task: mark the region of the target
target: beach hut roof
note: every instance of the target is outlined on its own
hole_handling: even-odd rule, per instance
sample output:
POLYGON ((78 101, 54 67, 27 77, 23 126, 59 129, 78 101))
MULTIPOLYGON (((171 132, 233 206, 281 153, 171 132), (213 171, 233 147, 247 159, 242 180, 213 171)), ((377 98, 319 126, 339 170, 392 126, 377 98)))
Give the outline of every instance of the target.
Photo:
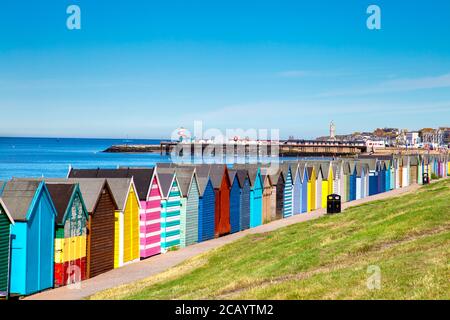
POLYGON ((214 188, 217 189, 221 187, 222 182, 223 178, 229 179, 228 175, 225 178, 225 165, 219 164, 211 164, 209 174, 214 188))
POLYGON ((75 184, 47 184, 47 188, 50 194, 54 205, 57 212, 56 223, 60 224, 63 223, 65 214, 70 203, 75 190, 75 184))
MULTIPOLYGON (((66 216, 69 212, 71 208, 72 203, 75 197, 79 193, 81 196, 81 192, 78 184, 74 183, 71 184, 67 183, 46 183, 47 188, 50 194, 57 213, 56 223, 61 224, 65 222, 66 216)), ((88 213, 82 195, 80 199, 84 213, 88 218, 88 213)))
POLYGON ((239 185, 241 188, 240 182, 237 175, 237 169, 228 169, 228 172, 231 183, 233 184, 235 179, 237 179, 239 185))
POLYGON ((151 183, 154 173, 154 168, 123 168, 118 169, 72 169, 69 173, 69 178, 133 178, 134 183, 137 191, 138 196, 141 201, 145 201, 147 198, 151 183))
POLYGON ((331 167, 329 162, 324 162, 320 164, 322 173, 322 177, 325 179, 328 179, 329 175, 329 174, 331 167))
POLYGON ((284 176, 281 169, 279 168, 277 169, 275 171, 275 169, 271 171, 272 173, 270 174, 271 180, 274 186, 275 185, 276 185, 281 177, 284 182, 284 176))
POLYGON ((241 189, 245 184, 245 179, 249 179, 249 183, 250 183, 250 179, 248 173, 248 171, 244 169, 237 169, 236 172, 236 176, 237 176, 241 189))
POLYGON ((298 169, 300 174, 300 178, 302 182, 304 181, 305 177, 306 169, 305 171, 306 167, 306 163, 304 162, 299 162, 298 165, 298 169))
POLYGON ((175 169, 176 175, 182 195, 187 196, 191 187, 192 183, 194 183, 194 182, 196 178, 195 167, 186 167, 182 166, 184 167, 178 167, 175 169))
MULTIPOLYGON (((45 185, 42 181, 34 180, 13 180, 8 182, 3 186, 1 196, 3 207, 13 221, 27 221, 36 201, 36 196, 42 191, 49 193, 45 185)), ((51 206, 55 215, 58 214, 57 213, 52 201, 50 201, 51 206)))
POLYGON ((307 175, 308 173, 308 178, 312 177, 313 170, 314 172, 315 170, 315 169, 313 165, 311 164, 313 163, 307 163, 306 165, 307 175))
POLYGON ((250 186, 254 187, 252 186, 255 184, 256 178, 258 171, 259 166, 256 164, 234 164, 233 167, 235 169, 247 170, 250 184, 250 186))
POLYGON ((13 180, 6 183, 3 188, 3 191, 1 195, 4 204, 4 208, 9 212, 11 216, 14 221, 26 221, 28 212, 30 208, 34 198, 40 186, 41 182, 39 181, 17 181, 13 180))
POLYGON ((170 191, 173 184, 176 179, 176 172, 175 168, 162 168, 158 167, 157 169, 157 173, 159 180, 163 197, 167 198, 170 192, 170 191))
MULTIPOLYGON (((133 179, 134 178, 108 178, 107 181, 111 189, 113 195, 115 199, 118 206, 118 210, 122 211, 125 210, 126 205, 130 190, 130 188, 134 188, 133 179)), ((137 194, 137 192, 135 189, 135 193, 137 194)))

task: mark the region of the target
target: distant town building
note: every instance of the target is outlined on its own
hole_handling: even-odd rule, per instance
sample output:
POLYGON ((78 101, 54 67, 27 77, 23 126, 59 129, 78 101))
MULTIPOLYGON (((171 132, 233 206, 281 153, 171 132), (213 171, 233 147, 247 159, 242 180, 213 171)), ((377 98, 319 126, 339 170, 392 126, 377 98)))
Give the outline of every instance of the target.
POLYGON ((386 147, 385 141, 381 140, 366 140, 366 146, 368 151, 374 151, 377 149, 381 149, 386 147))
POLYGON ((413 131, 411 132, 407 132, 406 135, 406 145, 412 147, 416 147, 419 145, 420 141, 419 132, 417 131, 413 131))

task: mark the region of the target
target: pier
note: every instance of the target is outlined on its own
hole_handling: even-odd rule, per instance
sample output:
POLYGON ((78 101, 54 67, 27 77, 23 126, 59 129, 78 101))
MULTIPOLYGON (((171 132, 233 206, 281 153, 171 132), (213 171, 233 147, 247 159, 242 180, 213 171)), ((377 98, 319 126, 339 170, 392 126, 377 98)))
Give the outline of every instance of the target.
POLYGON ((252 143, 223 143, 219 144, 215 143, 199 142, 185 142, 161 141, 159 145, 118 145, 112 146, 103 152, 116 153, 159 153, 162 155, 169 155, 175 153, 179 156, 190 154, 196 156, 214 156, 218 154, 228 155, 230 154, 244 156, 278 156, 282 157, 301 156, 354 156, 366 152, 366 146, 364 142, 321 141, 311 140, 287 140, 276 143, 265 141, 260 141, 252 143))

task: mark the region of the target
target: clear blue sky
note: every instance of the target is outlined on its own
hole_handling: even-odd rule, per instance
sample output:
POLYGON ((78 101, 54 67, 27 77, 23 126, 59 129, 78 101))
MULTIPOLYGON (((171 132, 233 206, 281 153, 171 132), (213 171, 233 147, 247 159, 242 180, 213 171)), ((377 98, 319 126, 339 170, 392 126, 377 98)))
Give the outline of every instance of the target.
POLYGON ((156 138, 169 136, 179 126, 192 127, 194 120, 204 120, 204 128, 279 128, 282 136, 310 137, 327 134, 329 120, 335 120, 338 134, 388 126, 413 129, 428 126, 450 126, 450 2, 446 0, 399 0, 291 1, 197 0, 87 1, 45 0, 39 1, 1 0, 0 8, 0 136, 48 136, 156 138), (366 10, 369 4, 378 4, 382 11, 382 30, 372 32, 366 28, 366 10), (66 7, 77 3, 81 8, 82 30, 70 31, 66 28, 66 7))

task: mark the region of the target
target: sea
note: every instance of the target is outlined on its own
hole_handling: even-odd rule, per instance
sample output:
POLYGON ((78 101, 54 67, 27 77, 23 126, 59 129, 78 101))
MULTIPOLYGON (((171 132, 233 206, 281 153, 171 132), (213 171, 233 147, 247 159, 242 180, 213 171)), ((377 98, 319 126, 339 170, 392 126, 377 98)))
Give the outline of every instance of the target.
MULTIPOLYGON (((150 139, 146 140, 100 139, 56 138, 20 138, 0 137, 0 180, 8 180, 14 177, 21 178, 62 178, 67 176, 70 167, 82 169, 108 168, 112 169, 120 167, 152 167, 157 163, 174 161, 169 155, 161 155, 157 153, 108 153, 102 152, 112 145, 159 144, 161 140, 150 139)), ((192 159, 197 163, 215 163, 217 159, 192 159)), ((241 163, 258 161, 249 157, 245 159, 232 159, 232 161, 241 163)), ((263 159, 263 162, 274 161, 275 159, 263 159)))
POLYGON ((77 168, 116 168, 120 166, 141 167, 150 167, 159 162, 166 162, 170 161, 170 156, 149 153, 141 154, 113 153, 106 153, 102 152, 110 146, 120 144, 159 144, 161 140, 131 140, 109 139, 39 138, 0 138, 0 180, 6 180, 16 177, 20 178, 29 177, 39 177, 54 178, 66 177, 70 166, 77 168))

